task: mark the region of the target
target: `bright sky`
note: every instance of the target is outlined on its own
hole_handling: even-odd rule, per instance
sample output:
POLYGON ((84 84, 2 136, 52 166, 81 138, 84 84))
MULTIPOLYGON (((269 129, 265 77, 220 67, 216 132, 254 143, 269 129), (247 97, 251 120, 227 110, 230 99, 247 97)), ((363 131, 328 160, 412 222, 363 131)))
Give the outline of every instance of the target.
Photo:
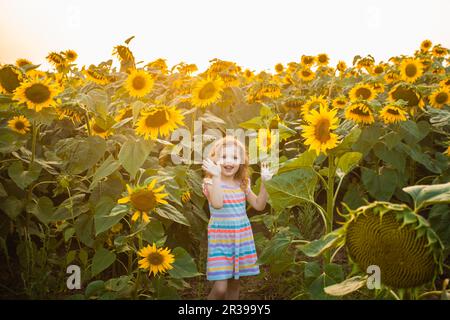
POLYGON ((328 53, 333 63, 343 59, 350 65, 354 55, 372 54, 377 61, 401 54, 412 54, 424 38, 450 48, 450 0, 345 0, 341 1, 325 0, 316 1, 286 0, 188 0, 108 0, 0 0, 0 63, 12 63, 18 58, 26 58, 35 63, 45 63, 45 57, 49 51, 76 50, 79 55, 78 64, 96 64, 111 58, 112 48, 132 35, 137 36, 131 43, 131 48, 137 60, 151 61, 160 57, 166 58, 170 66, 182 61, 196 63, 201 70, 207 67, 210 59, 217 58, 236 61, 240 65, 255 70, 273 70, 273 66, 279 62, 299 61, 301 54, 328 53))

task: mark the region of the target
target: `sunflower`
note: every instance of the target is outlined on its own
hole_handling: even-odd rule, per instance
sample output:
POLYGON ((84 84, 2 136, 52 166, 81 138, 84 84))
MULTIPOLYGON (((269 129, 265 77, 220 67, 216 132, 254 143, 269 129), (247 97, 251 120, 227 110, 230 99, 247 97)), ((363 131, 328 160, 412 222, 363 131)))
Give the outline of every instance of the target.
POLYGON ((450 77, 447 77, 447 78, 440 81, 439 84, 441 87, 450 88, 450 77))
POLYGON ((315 63, 316 59, 316 57, 307 55, 302 55, 301 59, 301 63, 303 66, 310 67, 315 63))
POLYGON ((386 105, 380 112, 380 116, 384 123, 387 124, 394 123, 407 120, 406 115, 407 113, 402 108, 392 105, 386 105))
POLYGON ((28 119, 21 115, 19 116, 15 116, 10 120, 8 122, 8 127, 12 129, 12 130, 21 134, 26 134, 30 129, 30 123, 28 119))
POLYGON ((314 109, 318 109, 321 106, 328 107, 328 103, 326 99, 325 99, 323 95, 318 96, 314 95, 308 99, 308 100, 302 107, 302 112, 303 116, 306 116, 310 111, 314 109))
POLYGON ((113 48, 113 50, 112 54, 116 56, 119 60, 121 62, 130 62, 134 64, 134 59, 135 61, 133 54, 130 49, 126 46, 122 45, 118 45, 113 48))
POLYGON ((128 106, 128 107, 120 109, 114 119, 117 122, 119 122, 125 119, 129 118, 133 116, 133 111, 131 106, 128 106))
POLYGON ((269 98, 277 98, 281 96, 281 90, 279 86, 273 83, 267 83, 269 84, 264 84, 259 92, 259 95, 265 96, 269 98))
POLYGON ((347 69, 347 63, 346 65, 345 61, 339 61, 336 67, 338 71, 343 72, 347 69))
POLYGON ((239 86, 240 83, 238 77, 233 74, 225 73, 226 74, 221 74, 220 77, 223 81, 224 83, 224 87, 234 87, 239 86))
POLYGON ((372 84, 372 87, 377 94, 383 93, 385 90, 384 84, 380 82, 377 82, 372 84))
POLYGON ((243 73, 244 78, 246 78, 248 80, 250 80, 254 75, 252 71, 248 69, 244 69, 246 70, 243 73))
POLYGON ((346 108, 345 114, 345 118, 357 122, 357 123, 370 124, 374 122, 374 117, 372 112, 370 108, 364 103, 355 103, 346 108))
POLYGON ((432 52, 433 56, 438 57, 445 57, 447 55, 448 51, 448 50, 440 45, 435 45, 432 50, 432 52))
POLYGON ((334 99, 333 98, 332 104, 333 108, 339 109, 343 109, 347 106, 348 102, 348 99, 344 96, 339 96, 334 99))
POLYGON ((264 153, 266 153, 273 148, 276 142, 276 139, 273 139, 271 133, 271 129, 269 128, 262 128, 258 130, 257 139, 256 139, 258 150, 264 153))
POLYGON ((221 78, 205 78, 207 79, 200 80, 196 83, 193 89, 191 101, 194 106, 203 108, 208 106, 218 101, 222 96, 223 88, 226 86, 221 78))
POLYGON ((321 66, 327 66, 329 62, 329 58, 327 54, 323 53, 317 55, 317 59, 316 60, 318 65, 321 66))
POLYGON ((35 78, 22 82, 21 84, 14 92, 14 99, 19 101, 19 103, 26 103, 29 109, 33 109, 38 112, 45 108, 54 106, 55 102, 54 97, 60 93, 61 89, 57 85, 50 83, 50 79, 41 79, 35 78))
POLYGON ((308 82, 314 79, 315 77, 315 73, 308 68, 302 68, 297 72, 297 76, 301 79, 306 82, 308 82))
POLYGON ((424 53, 428 52, 432 45, 432 42, 429 40, 425 40, 423 41, 422 42, 420 48, 423 53, 424 53))
POLYGON ((19 87, 21 82, 23 78, 22 72, 16 66, 10 65, 6 65, 0 68, 0 93, 11 94, 13 93, 15 89, 19 87))
POLYGON ((293 98, 288 98, 284 103, 283 105, 287 110, 292 109, 300 109, 303 105, 303 99, 296 97, 291 97, 293 98))
POLYGON ((194 72, 198 71, 198 68, 196 64, 190 64, 182 63, 176 67, 179 73, 186 74, 191 74, 194 72))
POLYGON ((100 85, 105 85, 109 83, 109 80, 106 74, 104 74, 101 70, 97 69, 94 65, 90 65, 88 69, 84 69, 83 65, 82 72, 86 77, 89 80, 100 85))
POLYGON ((21 58, 20 58, 16 60, 16 66, 19 67, 23 67, 27 65, 32 65, 32 62, 27 59, 21 58))
POLYGON ((388 100, 392 102, 396 102, 398 100, 403 100, 407 102, 407 107, 412 108, 417 106, 423 109, 424 105, 425 105, 423 100, 417 91, 412 87, 402 84, 398 84, 390 90, 388 96, 388 100))
POLYGON ((85 112, 84 109, 82 109, 78 103, 68 102, 70 103, 66 103, 59 105, 56 109, 56 111, 59 116, 59 120, 66 118, 70 118, 73 123, 77 122, 81 122, 81 119, 85 116, 85 112))
POLYGON ((154 81, 150 75, 143 70, 132 70, 125 82, 125 87, 128 92, 130 96, 137 97, 144 97, 153 90, 154 81))
POLYGON ((118 204, 123 204, 130 203, 134 211, 135 211, 132 216, 132 221, 136 221, 140 216, 144 222, 148 222, 149 218, 148 214, 152 211, 156 209, 158 205, 168 203, 164 198, 169 194, 160 192, 165 188, 164 184, 156 188, 155 189, 156 182, 157 184, 157 179, 153 179, 147 186, 137 186, 133 188, 127 184, 126 186, 128 195, 122 198, 117 201, 118 204))
POLYGON ((377 94, 371 85, 367 84, 357 84, 350 90, 349 95, 351 101, 364 100, 369 101, 374 100, 377 94))
POLYGON ((150 139, 154 140, 160 135, 166 137, 180 125, 184 125, 183 121, 184 117, 175 107, 171 107, 164 105, 157 105, 157 106, 141 111, 141 115, 136 124, 136 133, 139 135, 144 136, 145 139, 150 139))
POLYGON ((385 69, 385 67, 381 64, 377 64, 379 65, 374 66, 371 71, 372 71, 371 73, 376 76, 376 75, 380 75, 384 73, 385 69))
POLYGON ((163 74, 166 74, 168 70, 167 64, 165 59, 159 58, 151 62, 146 65, 149 69, 153 69, 158 70, 163 74))
POLYGON ((435 108, 441 109, 442 108, 450 103, 450 91, 448 88, 440 87, 432 93, 429 97, 430 104, 435 108))
POLYGON ((153 273, 155 275, 159 273, 163 273, 173 268, 172 264, 175 260, 174 255, 170 253, 170 249, 166 248, 165 249, 157 248, 154 242, 152 246, 148 245, 140 250, 139 250, 138 254, 144 259, 138 260, 139 268, 149 270, 149 274, 153 273))
POLYGON ((74 50, 70 50, 70 49, 63 52, 64 57, 70 62, 74 62, 77 59, 78 55, 74 50))
POLYGON ((89 127, 92 135, 95 135, 100 137, 104 139, 111 135, 113 133, 112 132, 111 128, 107 125, 105 121, 100 118, 91 118, 89 122, 89 127))
POLYGON ((275 65, 275 71, 278 73, 282 73, 284 71, 284 67, 282 63, 279 63, 275 65))
POLYGON ((399 65, 400 76, 402 80, 412 83, 416 81, 421 75, 422 77, 424 67, 422 62, 420 60, 408 58, 401 61, 400 66, 399 65))
POLYGON ((444 153, 448 156, 450 157, 450 145, 449 145, 444 153))
POLYGON ((303 129, 302 135, 305 139, 305 145, 309 145, 309 150, 315 150, 318 156, 321 151, 326 154, 326 150, 335 148, 338 144, 337 135, 331 131, 338 127, 338 119, 336 115, 337 110, 328 111, 324 105, 321 105, 319 111, 315 110, 311 110, 311 112, 305 116, 305 120, 309 123, 301 128, 303 129))
POLYGON ((385 82, 389 84, 394 82, 398 80, 399 79, 399 75, 395 72, 391 71, 385 74, 384 77, 385 82))

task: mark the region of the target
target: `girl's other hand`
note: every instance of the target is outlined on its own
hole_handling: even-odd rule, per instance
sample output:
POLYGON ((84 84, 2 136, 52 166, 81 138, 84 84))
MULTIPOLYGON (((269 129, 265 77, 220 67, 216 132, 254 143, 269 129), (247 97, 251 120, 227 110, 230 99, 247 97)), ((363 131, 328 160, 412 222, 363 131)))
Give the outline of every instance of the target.
POLYGON ((221 172, 221 168, 220 165, 215 164, 210 158, 203 160, 203 164, 202 168, 210 174, 217 177, 220 176, 221 172))
POLYGON ((261 165, 261 177, 262 181, 267 181, 269 180, 273 177, 274 173, 272 169, 271 171, 270 165, 266 162, 262 162, 261 165))

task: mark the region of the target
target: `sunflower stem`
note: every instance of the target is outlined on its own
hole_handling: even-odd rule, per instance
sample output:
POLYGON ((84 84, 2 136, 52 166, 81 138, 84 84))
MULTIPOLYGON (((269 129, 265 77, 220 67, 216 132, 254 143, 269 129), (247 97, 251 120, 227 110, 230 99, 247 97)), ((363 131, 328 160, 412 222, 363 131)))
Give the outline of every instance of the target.
MULTIPOLYGON (((334 198, 334 178, 335 174, 334 161, 334 155, 330 154, 328 160, 328 176, 327 199, 327 215, 326 234, 331 233, 333 226, 333 220, 334 198)), ((330 252, 325 252, 325 259, 328 264, 331 260, 330 252)))
POLYGON ((33 164, 35 159, 36 147, 37 137, 39 128, 36 124, 36 122, 37 121, 33 120, 32 129, 32 149, 31 160, 29 164, 29 169, 30 171, 33 164))

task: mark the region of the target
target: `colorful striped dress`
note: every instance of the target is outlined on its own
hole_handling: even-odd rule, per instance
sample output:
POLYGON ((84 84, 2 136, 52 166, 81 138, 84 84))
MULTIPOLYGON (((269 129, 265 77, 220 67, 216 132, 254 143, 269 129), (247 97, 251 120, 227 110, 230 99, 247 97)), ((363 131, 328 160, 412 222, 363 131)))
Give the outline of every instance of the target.
MULTIPOLYGON (((209 207, 211 215, 208 226, 208 247, 207 270, 207 280, 221 280, 233 278, 238 279, 242 276, 256 275, 260 273, 259 267, 256 263, 257 255, 251 225, 246 212, 246 194, 250 189, 250 185, 245 193, 238 187, 229 185, 222 182, 223 196, 223 207, 220 209, 216 209, 209 204, 209 207)), ((207 196, 209 191, 205 188, 207 183, 211 183, 211 179, 205 179, 203 185, 203 192, 207 196)))

